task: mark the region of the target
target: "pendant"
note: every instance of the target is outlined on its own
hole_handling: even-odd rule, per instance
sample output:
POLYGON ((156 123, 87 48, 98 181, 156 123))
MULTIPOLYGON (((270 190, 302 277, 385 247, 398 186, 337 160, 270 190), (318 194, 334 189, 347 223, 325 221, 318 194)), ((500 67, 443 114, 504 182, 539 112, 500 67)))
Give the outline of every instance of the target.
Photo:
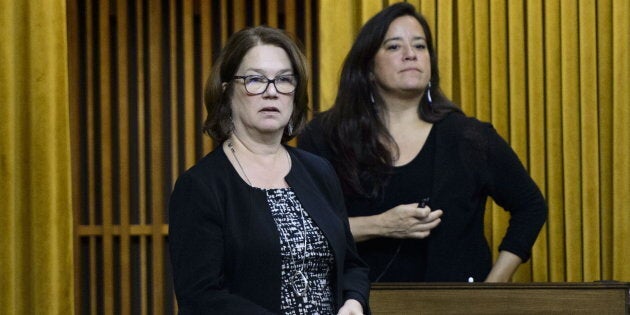
POLYGON ((290 283, 296 295, 305 299, 306 299, 306 294, 308 290, 308 280, 304 274, 301 270, 296 270, 292 275, 290 278, 290 283))

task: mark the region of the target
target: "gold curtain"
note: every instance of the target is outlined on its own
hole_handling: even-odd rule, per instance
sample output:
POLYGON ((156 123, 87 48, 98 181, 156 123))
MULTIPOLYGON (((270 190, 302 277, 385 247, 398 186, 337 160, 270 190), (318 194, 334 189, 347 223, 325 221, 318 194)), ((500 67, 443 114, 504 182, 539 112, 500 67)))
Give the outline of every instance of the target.
MULTIPOLYGON (((550 209, 548 220, 534 247, 532 259, 518 269, 513 281, 585 281, 608 280, 630 281, 630 264, 624 261, 630 253, 630 120, 630 0, 530 0, 496 1, 410 0, 427 19, 434 35, 444 92, 464 109, 467 114, 492 123, 517 153, 545 195, 550 209)), ((328 109, 334 100, 341 63, 361 25, 382 8, 397 1, 349 1, 321 0, 319 10, 321 95, 321 110, 328 109)), ((507 226, 508 215, 496 205, 489 203, 486 218, 486 235, 495 253, 507 226)))
POLYGON ((74 314, 73 287, 72 225, 70 149, 69 137, 66 20, 65 1, 21 1, 1 0, 0 5, 0 29, 2 29, 0 59, 0 225, 2 232, 0 239, 0 314, 74 314))

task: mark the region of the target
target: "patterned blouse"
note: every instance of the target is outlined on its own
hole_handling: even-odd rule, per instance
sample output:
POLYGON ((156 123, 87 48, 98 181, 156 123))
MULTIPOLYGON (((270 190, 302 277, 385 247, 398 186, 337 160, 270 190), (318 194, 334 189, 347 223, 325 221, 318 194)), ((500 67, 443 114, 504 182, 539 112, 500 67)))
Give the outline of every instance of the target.
POLYGON ((332 269, 334 265, 334 257, 327 240, 319 228, 304 209, 291 188, 280 188, 276 189, 265 189, 269 206, 273 217, 279 231, 282 261, 281 283, 281 309, 284 314, 334 314, 333 296, 331 287, 332 269))

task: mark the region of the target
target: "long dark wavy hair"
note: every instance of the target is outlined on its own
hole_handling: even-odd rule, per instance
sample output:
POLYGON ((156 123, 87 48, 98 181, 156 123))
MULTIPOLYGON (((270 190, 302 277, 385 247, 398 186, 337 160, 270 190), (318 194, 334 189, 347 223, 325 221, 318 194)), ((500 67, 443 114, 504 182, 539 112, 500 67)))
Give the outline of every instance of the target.
POLYGON ((428 101, 425 93, 418 106, 419 119, 429 122, 438 122, 451 112, 461 112, 460 108, 450 101, 441 91, 437 61, 430 29, 426 20, 410 3, 397 3, 386 8, 370 19, 361 29, 343 64, 337 96, 333 107, 322 115, 323 128, 328 137, 334 158, 333 162, 346 193, 374 197, 381 192, 391 172, 394 158, 398 155, 398 147, 388 130, 379 112, 384 105, 376 94, 376 89, 369 75, 373 70, 375 56, 380 48, 390 25, 396 19, 403 16, 412 16, 419 22, 424 31, 430 57, 431 69, 430 90, 432 102, 428 101), (387 148, 395 148, 393 153, 387 148))
POLYGON ((287 54, 292 65, 294 74, 298 83, 294 95, 294 106, 290 122, 293 126, 293 132, 288 132, 286 127, 281 142, 286 142, 292 139, 302 129, 306 122, 308 109, 308 76, 306 59, 301 50, 301 46, 298 40, 282 30, 265 26, 258 26, 241 30, 232 35, 218 57, 206 82, 204 93, 204 102, 208 115, 204 123, 203 131, 219 143, 225 141, 232 134, 231 107, 234 86, 233 78, 247 52, 258 45, 272 45, 283 49, 287 54), (223 83, 227 84, 224 89, 223 83))

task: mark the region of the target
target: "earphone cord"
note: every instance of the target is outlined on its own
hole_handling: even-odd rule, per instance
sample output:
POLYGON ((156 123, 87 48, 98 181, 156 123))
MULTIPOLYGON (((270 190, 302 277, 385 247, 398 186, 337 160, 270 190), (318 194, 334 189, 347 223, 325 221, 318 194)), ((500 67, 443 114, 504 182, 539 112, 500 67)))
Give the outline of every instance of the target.
POLYGON ((373 282, 379 282, 380 279, 384 276, 391 266, 397 257, 400 251, 404 240, 401 240, 395 252, 390 260, 387 264, 386 266, 381 273, 373 282))
MULTIPOLYGON (((383 271, 381 273, 374 281, 375 282, 379 282, 380 279, 384 276, 391 266, 399 254, 400 251, 404 240, 405 239, 401 240, 395 252, 390 260, 387 264, 383 271)), ((419 204, 419 208, 424 208, 428 203, 430 200, 429 196, 428 197, 422 198, 419 204)))

